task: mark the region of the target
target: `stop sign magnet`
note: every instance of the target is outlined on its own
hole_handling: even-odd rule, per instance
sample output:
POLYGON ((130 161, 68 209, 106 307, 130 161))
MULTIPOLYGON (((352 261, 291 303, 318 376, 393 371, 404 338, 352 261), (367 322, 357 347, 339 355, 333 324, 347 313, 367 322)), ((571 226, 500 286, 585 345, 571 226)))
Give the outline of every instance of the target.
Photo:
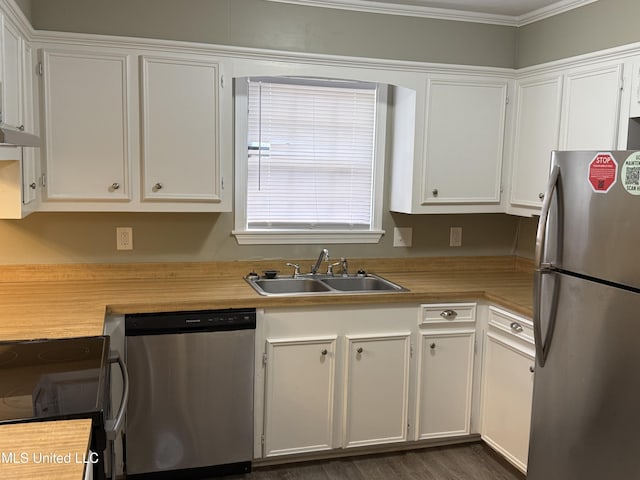
POLYGON ((588 180, 594 192, 601 193, 607 193, 617 181, 618 164, 610 152, 599 152, 589 164, 588 173, 588 180))

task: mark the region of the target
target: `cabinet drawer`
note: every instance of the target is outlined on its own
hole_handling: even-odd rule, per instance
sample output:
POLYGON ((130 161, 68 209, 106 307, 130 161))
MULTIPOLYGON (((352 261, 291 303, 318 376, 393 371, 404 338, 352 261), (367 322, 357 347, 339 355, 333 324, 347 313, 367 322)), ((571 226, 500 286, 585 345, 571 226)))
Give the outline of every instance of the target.
POLYGON ((490 306, 489 325, 497 328, 504 332, 507 332, 523 340, 532 344, 534 343, 533 322, 529 319, 495 307, 490 306))
POLYGON ((476 312, 476 303, 455 303, 453 304, 427 304, 421 306, 422 311, 420 320, 420 324, 453 324, 471 322, 475 322, 476 312))

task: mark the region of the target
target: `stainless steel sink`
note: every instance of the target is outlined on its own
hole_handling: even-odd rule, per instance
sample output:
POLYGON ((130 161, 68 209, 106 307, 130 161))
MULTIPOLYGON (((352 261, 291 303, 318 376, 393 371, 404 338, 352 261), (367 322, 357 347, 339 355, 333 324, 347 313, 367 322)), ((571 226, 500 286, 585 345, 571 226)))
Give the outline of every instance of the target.
POLYGON ((380 291, 407 291, 403 287, 376 276, 367 275, 369 276, 342 277, 338 277, 323 279, 322 281, 334 289, 345 292, 380 291))
POLYGON ((259 294, 268 296, 277 295, 285 295, 294 296, 314 294, 344 294, 401 292, 409 290, 401 286, 376 275, 368 274, 364 275, 335 276, 327 275, 314 275, 277 277, 272 279, 251 277, 244 278, 259 294))
POLYGON ((315 279, 307 278, 299 278, 285 277, 283 278, 248 280, 251 285, 260 293, 264 295, 287 294, 300 294, 324 292, 330 291, 330 287, 315 279))

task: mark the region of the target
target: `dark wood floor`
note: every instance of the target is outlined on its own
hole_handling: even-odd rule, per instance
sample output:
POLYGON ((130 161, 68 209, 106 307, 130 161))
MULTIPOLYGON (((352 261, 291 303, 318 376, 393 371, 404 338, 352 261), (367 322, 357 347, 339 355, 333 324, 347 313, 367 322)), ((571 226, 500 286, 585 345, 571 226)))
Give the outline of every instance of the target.
POLYGON ((228 479, 247 480, 411 480, 524 480, 525 476, 507 463, 488 447, 480 442, 475 444, 432 448, 389 454, 362 456, 296 464, 259 468, 247 475, 228 477, 228 479))

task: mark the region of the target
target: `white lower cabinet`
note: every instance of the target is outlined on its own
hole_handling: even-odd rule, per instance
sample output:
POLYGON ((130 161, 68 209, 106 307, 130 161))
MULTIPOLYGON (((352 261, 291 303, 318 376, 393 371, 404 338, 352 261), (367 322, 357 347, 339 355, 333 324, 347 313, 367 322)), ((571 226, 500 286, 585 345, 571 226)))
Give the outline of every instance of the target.
POLYGON ((256 332, 255 457, 259 458, 416 441, 433 442, 478 437, 471 435, 480 432, 483 440, 522 471, 526 471, 535 355, 531 321, 500 308, 472 303, 450 303, 446 304, 276 308, 261 310, 256 332), (476 343, 476 336, 484 330, 484 345, 476 343))
POLYGON ((426 439, 451 436, 466 435, 470 433, 470 420, 475 331, 458 331, 423 333, 421 337, 419 376, 418 439, 426 439))
POLYGON ((350 447, 407 441, 407 422, 410 348, 410 333, 392 335, 347 337, 347 347, 345 389, 344 432, 345 436, 344 447, 350 447))
POLYGON ((335 372, 336 336, 328 337, 288 339, 284 340, 271 339, 267 340, 267 356, 268 360, 266 368, 264 446, 266 456, 297 453, 330 449, 333 445, 333 415, 335 372))
POLYGON ((418 440, 466 435, 470 434, 470 424, 472 403, 474 358, 475 354, 475 319, 476 305, 472 303, 456 304, 423 305, 423 310, 419 342, 419 353, 417 379, 418 398, 416 415, 417 435, 418 440))
POLYGON ((485 336, 484 354, 482 412, 482 439, 514 465, 522 471, 526 472, 528 452, 535 358, 531 321, 503 310, 491 307, 490 312, 489 326, 485 336))
POLYGON ((413 405, 411 398, 411 379, 415 368, 411 355, 412 332, 417 328, 418 306, 401 305, 373 307, 311 307, 296 309, 269 309, 264 311, 262 329, 258 329, 257 352, 263 352, 263 369, 256 372, 256 415, 264 415, 256 420, 256 430, 262 429, 260 445, 256 445, 256 457, 265 457, 407 441, 408 435, 409 412, 413 405), (264 384, 259 383, 264 371, 264 384))

